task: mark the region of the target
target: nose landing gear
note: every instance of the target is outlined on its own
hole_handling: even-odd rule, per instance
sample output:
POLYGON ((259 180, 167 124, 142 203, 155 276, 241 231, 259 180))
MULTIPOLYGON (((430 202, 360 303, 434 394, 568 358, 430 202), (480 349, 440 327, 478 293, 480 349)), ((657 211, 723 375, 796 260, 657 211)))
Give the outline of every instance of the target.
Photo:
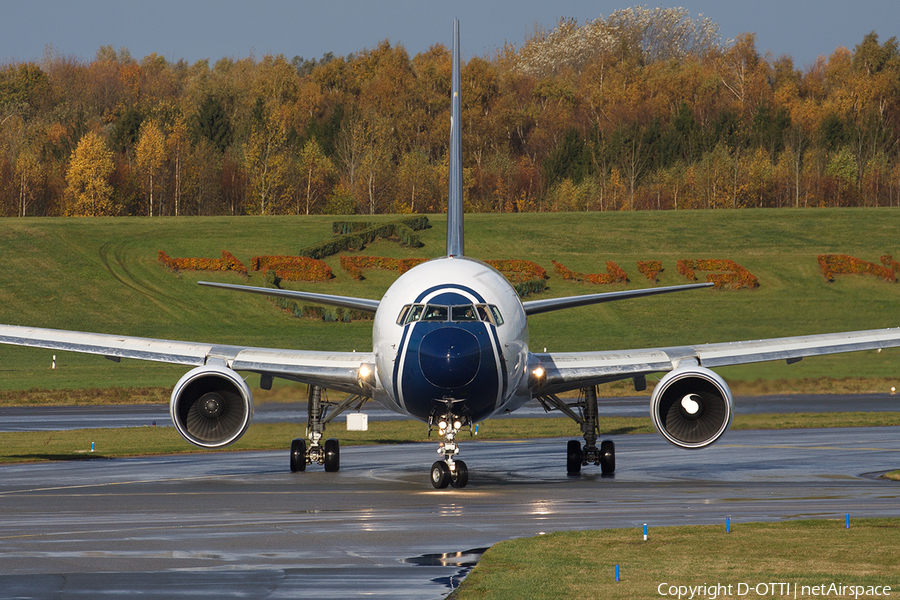
MULTIPOLYGON (((467 420, 454 415, 449 411, 438 418, 436 423, 433 417, 429 422, 429 436, 433 425, 437 425, 439 433, 444 439, 439 444, 437 452, 444 458, 435 462, 431 469, 431 481, 434 488, 443 489, 449 486, 457 488, 465 488, 468 482, 468 469, 465 462, 454 458, 460 451, 456 438, 461 428, 467 424, 467 420)), ((447 399, 448 410, 454 401, 447 399)))

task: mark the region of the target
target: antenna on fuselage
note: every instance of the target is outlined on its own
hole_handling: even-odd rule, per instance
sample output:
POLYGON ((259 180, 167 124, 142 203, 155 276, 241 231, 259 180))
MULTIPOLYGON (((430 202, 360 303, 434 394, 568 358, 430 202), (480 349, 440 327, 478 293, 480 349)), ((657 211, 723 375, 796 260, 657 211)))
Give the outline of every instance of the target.
POLYGON ((449 185, 448 208, 447 243, 447 256, 464 256, 464 250, 463 199, 462 194, 463 184, 461 138, 461 100, 459 22, 457 18, 454 22, 452 58, 451 101, 451 123, 449 157, 449 185))

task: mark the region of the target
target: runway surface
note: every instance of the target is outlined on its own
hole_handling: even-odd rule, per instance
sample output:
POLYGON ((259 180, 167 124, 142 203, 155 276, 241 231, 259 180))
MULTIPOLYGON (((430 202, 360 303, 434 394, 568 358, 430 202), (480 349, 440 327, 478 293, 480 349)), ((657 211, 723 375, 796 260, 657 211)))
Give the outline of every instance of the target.
MULTIPOLYGON (((128 405, 122 406, 34 407, 0 407, 0 431, 46 431, 76 429, 147 426, 154 424, 158 426, 171 426, 168 407, 159 405, 128 405)), ((834 394, 830 395, 774 395, 754 397, 739 397, 735 399, 735 414, 812 412, 881 411, 900 411, 900 396, 887 394, 834 394)), ((279 403, 256 404, 254 422, 305 422, 307 407, 305 402, 279 403)), ((600 414, 607 417, 632 416, 649 417, 649 398, 644 397, 601 399, 600 414)), ((513 413, 496 418, 565 417, 557 411, 546 413, 536 401, 532 401, 513 413)), ((393 420, 405 418, 370 401, 363 408, 370 421, 393 420)), ((345 417, 339 414, 338 421, 343 422, 345 417)))
POLYGON ((0 598, 192 597, 201 598, 442 598, 457 585, 484 548, 503 539, 569 529, 634 527, 637 540, 643 522, 651 526, 718 523, 784 519, 900 516, 900 484, 875 478, 878 473, 900 467, 900 427, 729 432, 719 443, 703 451, 679 451, 654 434, 617 437, 617 474, 603 479, 594 468, 575 478, 565 476, 565 439, 491 443, 462 440, 462 454, 470 468, 470 484, 465 490, 433 490, 428 481, 428 467, 437 457, 435 444, 342 448, 342 471, 328 474, 318 469, 291 475, 286 452, 245 452, 1 466, 0 475, 0 598))

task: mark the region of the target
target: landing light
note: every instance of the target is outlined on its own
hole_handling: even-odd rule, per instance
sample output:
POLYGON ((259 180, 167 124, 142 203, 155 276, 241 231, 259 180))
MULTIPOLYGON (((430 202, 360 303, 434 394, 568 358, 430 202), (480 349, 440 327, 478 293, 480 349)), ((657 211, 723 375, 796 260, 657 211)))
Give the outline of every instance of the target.
POLYGON ((462 423, 458 420, 453 423, 454 429, 456 429, 458 430, 462 428, 462 423))

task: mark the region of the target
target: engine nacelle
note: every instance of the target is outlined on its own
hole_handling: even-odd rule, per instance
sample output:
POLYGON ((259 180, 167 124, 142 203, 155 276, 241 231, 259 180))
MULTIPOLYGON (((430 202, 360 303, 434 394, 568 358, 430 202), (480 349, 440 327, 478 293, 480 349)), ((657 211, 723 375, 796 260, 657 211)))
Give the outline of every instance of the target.
POLYGON ((722 378, 712 371, 701 366, 675 369, 663 377, 655 388, 651 397, 650 410, 653 424, 659 433, 671 443, 681 448, 694 449, 706 447, 720 438, 729 429, 733 415, 733 398, 729 388, 722 378))
POLYGON ((246 432, 253 415, 253 404, 251 391, 243 379, 234 371, 223 367, 203 366, 189 371, 177 383, 172 393, 170 405, 170 414, 175 427, 186 440, 200 447, 209 448, 223 447, 236 441, 246 432))

